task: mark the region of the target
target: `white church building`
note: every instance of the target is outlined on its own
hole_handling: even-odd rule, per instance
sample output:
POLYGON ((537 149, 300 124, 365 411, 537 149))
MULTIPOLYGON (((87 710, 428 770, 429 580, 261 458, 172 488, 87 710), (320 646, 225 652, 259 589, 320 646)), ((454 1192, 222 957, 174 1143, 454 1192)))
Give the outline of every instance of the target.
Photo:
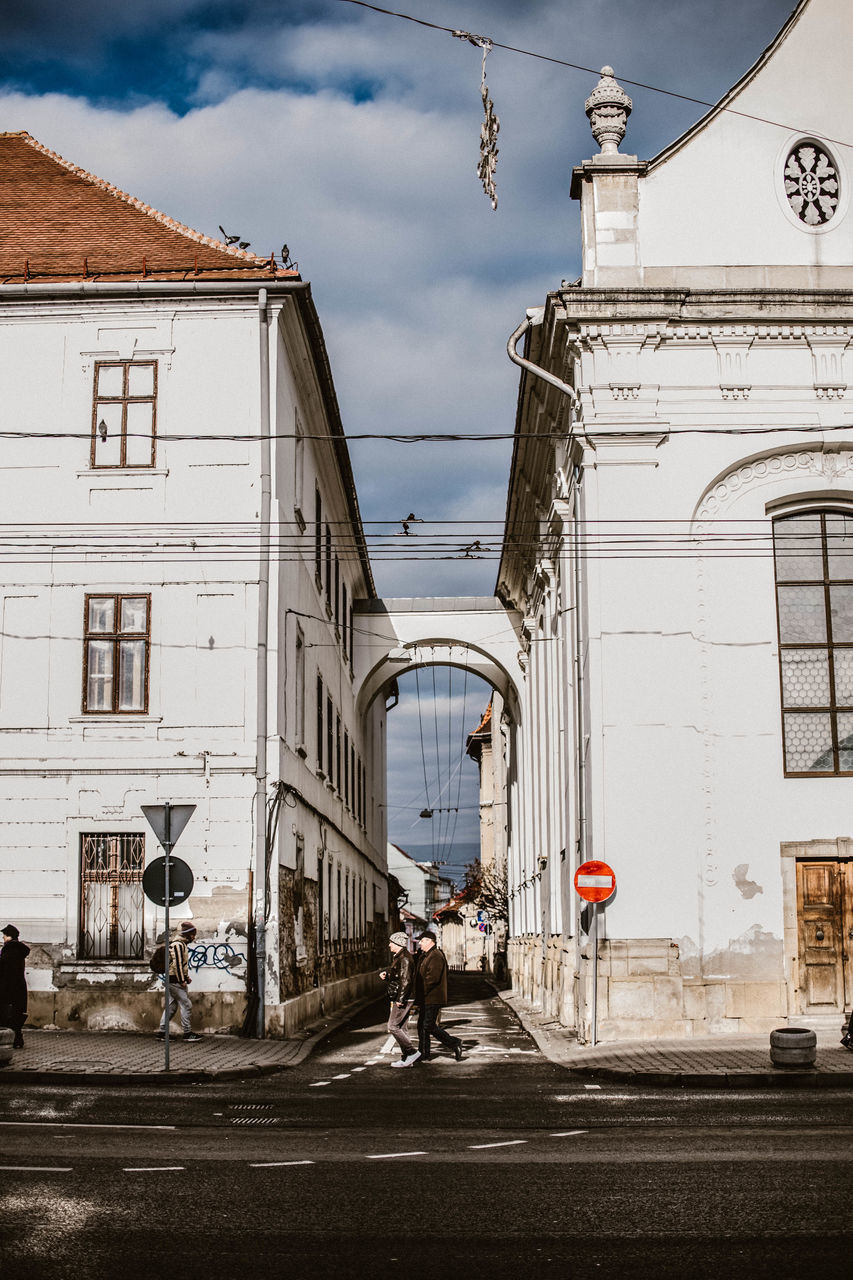
POLYGON ((727 95, 690 130, 649 161, 621 149, 632 104, 607 67, 585 105, 600 152, 574 169, 571 190, 581 207, 583 276, 551 293, 514 333, 510 352, 523 367, 498 595, 523 613, 527 664, 519 759, 510 774, 510 969, 515 988, 590 1038, 592 957, 572 881, 578 864, 594 858, 612 866, 618 887, 599 919, 597 1034, 602 1039, 769 1029, 788 1020, 839 1026, 853 999, 853 213, 853 14, 846 0, 802 0, 774 42, 727 95))

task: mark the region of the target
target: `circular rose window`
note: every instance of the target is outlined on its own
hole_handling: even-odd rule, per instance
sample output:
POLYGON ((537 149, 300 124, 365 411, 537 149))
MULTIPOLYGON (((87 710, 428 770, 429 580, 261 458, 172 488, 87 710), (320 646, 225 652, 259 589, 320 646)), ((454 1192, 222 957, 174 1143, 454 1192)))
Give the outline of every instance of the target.
POLYGON ((838 175, 834 162, 826 151, 816 142, 804 141, 795 145, 789 153, 784 170, 784 184, 788 202, 796 217, 808 226, 815 227, 825 224, 834 216, 838 203, 838 175))

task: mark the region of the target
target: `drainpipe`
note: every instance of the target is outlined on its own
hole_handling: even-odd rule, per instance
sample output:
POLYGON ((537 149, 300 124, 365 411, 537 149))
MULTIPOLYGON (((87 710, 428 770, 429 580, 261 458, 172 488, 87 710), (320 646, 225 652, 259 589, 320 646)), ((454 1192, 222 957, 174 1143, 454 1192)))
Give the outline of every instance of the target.
MULTIPOLYGON (((576 467, 574 477, 575 511, 573 541, 573 567, 575 612, 574 629, 576 703, 576 737, 575 744, 577 787, 576 796, 576 846, 579 862, 586 861, 587 835, 585 741, 585 684, 582 643, 583 639, 582 612, 582 579, 580 561, 580 536, 578 531, 582 493, 580 476, 576 467)), ((580 402, 576 389, 553 374, 518 354, 516 348, 519 341, 532 328, 542 323, 544 316, 544 308, 529 309, 525 318, 512 334, 507 342, 507 352, 511 361, 532 375, 554 387, 569 398, 572 408, 579 410, 580 402)), ((576 969, 580 967, 580 938, 576 930, 576 969)), ((576 1026, 578 1021, 577 996, 576 992, 576 1026)), ((593 1029, 596 1020, 593 1014, 593 1029)))
POLYGON ((550 384, 568 396, 573 407, 578 407, 579 398, 574 388, 551 373, 518 354, 516 348, 519 341, 531 328, 542 323, 544 312, 542 308, 528 310, 525 318, 509 338, 507 345, 507 352, 511 361, 526 371, 550 384))
POLYGON ((260 479, 261 483, 259 576, 258 589, 256 793, 255 802, 255 866, 256 900, 255 907, 258 995, 257 1036, 263 1039, 265 1032, 265 978, 266 958, 265 936, 268 899, 266 832, 267 741, 268 723, 268 637, 269 633, 271 474, 269 324, 267 289, 261 288, 258 294, 260 407, 260 479))

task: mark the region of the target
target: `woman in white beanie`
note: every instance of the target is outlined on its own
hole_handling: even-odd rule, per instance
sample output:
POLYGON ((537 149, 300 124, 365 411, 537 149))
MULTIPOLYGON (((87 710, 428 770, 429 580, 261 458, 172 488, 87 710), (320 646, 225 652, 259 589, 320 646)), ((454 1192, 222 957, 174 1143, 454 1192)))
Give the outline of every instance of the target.
POLYGON ((389 938, 389 947, 393 957, 390 969, 381 971, 380 976, 386 983, 388 996, 391 1002, 387 1029, 400 1046, 402 1058, 390 1064, 396 1068, 412 1066, 420 1057, 420 1053, 406 1032, 405 1025, 413 1005, 415 977, 415 961, 408 949, 408 938, 404 932, 396 932, 389 938))

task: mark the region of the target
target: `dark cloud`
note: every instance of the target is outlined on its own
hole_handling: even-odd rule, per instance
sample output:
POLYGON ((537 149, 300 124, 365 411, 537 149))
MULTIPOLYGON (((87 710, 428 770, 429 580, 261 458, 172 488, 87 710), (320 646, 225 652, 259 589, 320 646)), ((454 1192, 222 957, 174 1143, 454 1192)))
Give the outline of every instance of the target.
MULTIPOLYGON (((713 101, 741 76, 786 20, 794 0, 519 0, 402 0, 399 5, 434 22, 591 67, 587 73, 495 48, 487 62, 489 85, 501 120, 497 214, 490 209, 476 178, 480 121, 480 51, 448 35, 334 0, 146 0, 133 6, 98 0, 33 0, 0 5, 0 128, 27 129, 60 153, 201 231, 216 236, 219 224, 238 229, 260 253, 288 244, 312 287, 324 328, 345 424, 350 432, 512 433, 518 377, 504 350, 527 306, 541 305, 547 292, 579 274, 578 208, 567 197, 571 168, 595 151, 583 105, 605 62, 619 75, 713 101)), ((374 563, 378 591, 386 595, 490 595, 495 585, 496 559, 467 559, 461 549, 476 537, 492 539, 504 512, 511 444, 352 444, 353 467, 364 521, 396 520, 411 509, 432 521, 454 521, 459 543, 450 560, 406 560, 404 551, 374 563)), ((627 85, 635 104, 624 149, 648 159, 703 114, 702 106, 627 85)), ((390 799, 403 805, 423 784, 418 727, 409 692, 389 718, 390 799)), ((392 839, 403 847, 427 853, 429 836, 407 810, 391 810, 392 839)), ((476 821, 459 817, 458 839, 476 847, 476 821)), ((476 723, 489 695, 485 685, 468 708, 476 723)), ((477 770, 465 762, 469 804, 477 770)))

